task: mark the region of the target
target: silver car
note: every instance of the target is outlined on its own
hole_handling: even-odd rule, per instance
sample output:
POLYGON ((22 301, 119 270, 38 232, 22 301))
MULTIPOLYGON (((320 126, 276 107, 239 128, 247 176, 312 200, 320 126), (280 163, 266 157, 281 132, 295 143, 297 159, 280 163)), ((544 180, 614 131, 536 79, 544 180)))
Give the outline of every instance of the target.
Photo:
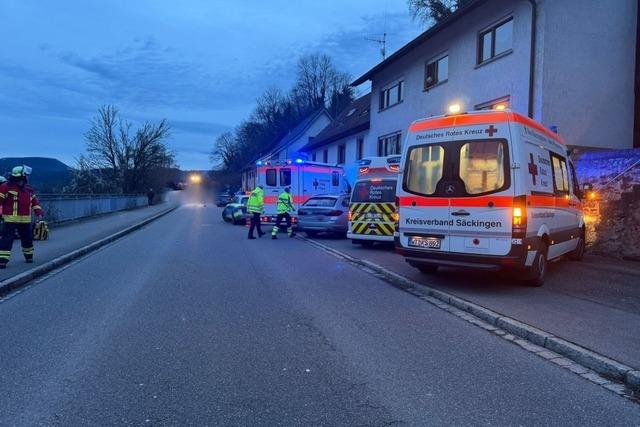
POLYGON ((313 237, 322 232, 333 233, 347 236, 346 235, 348 228, 348 215, 350 203, 350 194, 342 194, 340 195, 319 195, 312 197, 303 204, 298 211, 298 230, 304 231, 308 237, 313 237))

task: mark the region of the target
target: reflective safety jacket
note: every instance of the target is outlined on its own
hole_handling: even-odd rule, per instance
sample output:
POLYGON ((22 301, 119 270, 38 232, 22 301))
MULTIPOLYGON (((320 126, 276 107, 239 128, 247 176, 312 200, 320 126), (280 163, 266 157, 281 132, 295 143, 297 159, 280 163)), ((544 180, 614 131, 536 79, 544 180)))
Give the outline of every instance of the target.
POLYGON ((262 213, 264 210, 264 192, 261 188, 257 187, 251 193, 247 203, 247 213, 262 213))
POLYGON ((2 205, 2 217, 5 222, 10 223, 31 223, 32 219, 33 212, 43 216, 43 211, 31 187, 27 186, 22 187, 11 183, 4 183, 0 185, 0 202, 2 205))
POLYGON ((290 193, 285 191, 279 195, 277 203, 277 213, 282 214, 288 212, 292 212, 296 210, 293 204, 293 199, 290 193))

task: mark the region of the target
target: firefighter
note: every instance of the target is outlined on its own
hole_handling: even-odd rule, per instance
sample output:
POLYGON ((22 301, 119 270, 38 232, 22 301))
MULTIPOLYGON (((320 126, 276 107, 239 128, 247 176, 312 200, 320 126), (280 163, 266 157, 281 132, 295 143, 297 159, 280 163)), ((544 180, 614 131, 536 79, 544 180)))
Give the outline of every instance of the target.
POLYGON ((28 184, 28 176, 31 172, 31 168, 23 165, 14 167, 7 182, 0 185, 0 213, 4 222, 4 226, 0 240, 0 268, 5 268, 9 260, 16 230, 21 240, 22 252, 27 263, 32 263, 34 250, 33 246, 32 213, 33 211, 39 219, 43 217, 44 213, 32 189, 28 184))
POLYGON ((289 187, 285 187, 284 192, 279 195, 277 203, 277 219, 275 224, 272 230, 272 239, 277 239, 277 234, 279 230, 283 218, 286 222, 287 232, 290 237, 294 237, 296 235, 293 231, 290 213, 288 212, 294 212, 295 208, 293 203, 293 199, 290 193, 292 189, 289 187))
POLYGON ((258 184, 255 189, 251 193, 247 203, 247 212, 251 215, 250 220, 250 226, 248 235, 248 239, 256 239, 253 233, 256 228, 257 229, 258 237, 262 237, 265 233, 261 229, 260 215, 264 212, 264 193, 262 184, 258 184))

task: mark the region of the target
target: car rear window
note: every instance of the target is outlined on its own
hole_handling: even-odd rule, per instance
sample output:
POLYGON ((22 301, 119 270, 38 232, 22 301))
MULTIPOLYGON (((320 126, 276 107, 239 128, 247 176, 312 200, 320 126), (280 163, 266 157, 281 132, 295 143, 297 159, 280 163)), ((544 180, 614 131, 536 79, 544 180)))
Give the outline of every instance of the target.
POLYGON ((372 181, 363 181, 357 182, 352 193, 351 202, 355 203, 360 202, 395 202, 396 190, 396 180, 386 180, 376 181, 370 180, 372 181))
POLYGON ((330 197, 314 197, 305 202, 303 206, 308 207, 334 207, 337 200, 336 198, 330 197))

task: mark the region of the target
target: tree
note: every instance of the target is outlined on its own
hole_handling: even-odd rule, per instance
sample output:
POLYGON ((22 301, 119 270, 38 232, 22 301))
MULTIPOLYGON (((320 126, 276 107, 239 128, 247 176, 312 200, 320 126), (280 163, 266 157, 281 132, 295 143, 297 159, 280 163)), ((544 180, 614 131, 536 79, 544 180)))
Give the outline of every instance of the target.
POLYGON ((438 23, 450 17, 456 10, 469 4, 475 0, 408 0, 408 7, 413 19, 421 22, 422 24, 430 26, 438 23))
POLYGON ((122 193, 144 192, 158 180, 158 170, 168 170, 175 167, 175 156, 168 148, 164 141, 169 135, 170 127, 165 119, 157 123, 146 122, 133 133, 131 123, 120 118, 118 109, 112 105, 107 105, 99 108, 98 113, 91 121, 90 127, 85 135, 87 155, 80 158, 78 162, 79 169, 87 177, 87 170, 99 173, 101 177, 111 183, 108 187, 122 193))

